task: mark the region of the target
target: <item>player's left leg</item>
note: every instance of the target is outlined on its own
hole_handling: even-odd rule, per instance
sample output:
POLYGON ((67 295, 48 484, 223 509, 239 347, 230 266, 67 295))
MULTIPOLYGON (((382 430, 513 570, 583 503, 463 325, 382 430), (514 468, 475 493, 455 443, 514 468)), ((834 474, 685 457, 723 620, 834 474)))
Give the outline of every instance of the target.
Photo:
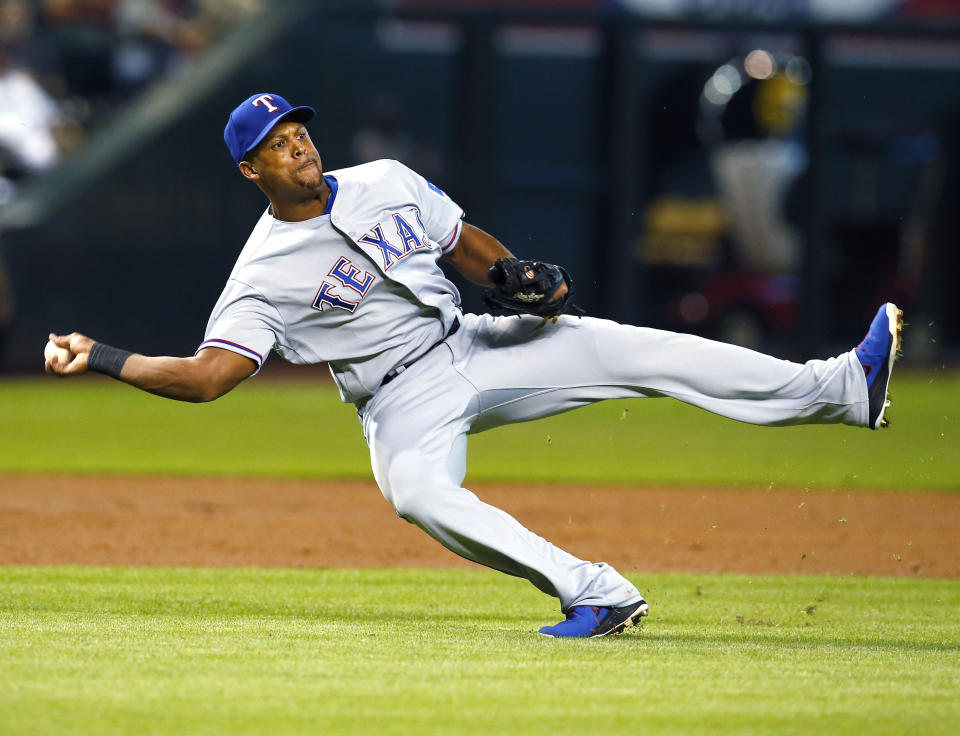
POLYGON ((757 424, 841 423, 878 427, 877 407, 882 405, 895 352, 899 313, 891 304, 879 311, 870 332, 878 337, 869 351, 882 374, 882 389, 874 390, 865 377, 864 346, 871 342, 870 335, 859 348, 829 359, 794 363, 735 346, 691 336, 590 318, 561 317, 558 323, 541 325, 540 319, 468 315, 460 332, 449 342, 457 368, 477 389, 481 408, 471 431, 553 414, 605 399, 668 396, 736 420, 757 424))

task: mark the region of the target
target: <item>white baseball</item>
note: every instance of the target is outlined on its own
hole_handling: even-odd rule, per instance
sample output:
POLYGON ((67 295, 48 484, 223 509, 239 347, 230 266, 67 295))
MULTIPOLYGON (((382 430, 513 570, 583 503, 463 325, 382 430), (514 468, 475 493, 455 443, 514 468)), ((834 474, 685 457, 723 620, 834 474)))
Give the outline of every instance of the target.
POLYGON ((44 349, 44 357, 49 363, 55 355, 57 358, 57 364, 62 367, 68 364, 72 358, 70 351, 64 348, 59 347, 49 339, 44 349))

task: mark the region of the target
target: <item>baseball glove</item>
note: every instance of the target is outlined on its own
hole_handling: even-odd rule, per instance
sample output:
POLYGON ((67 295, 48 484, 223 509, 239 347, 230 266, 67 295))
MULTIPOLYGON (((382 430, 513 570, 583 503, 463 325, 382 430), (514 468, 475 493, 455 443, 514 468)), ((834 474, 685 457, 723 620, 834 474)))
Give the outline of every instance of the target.
POLYGON ((490 307, 518 314, 525 313, 555 319, 569 307, 579 312, 572 303, 573 282, 566 270, 562 267, 537 261, 500 258, 488 269, 488 277, 494 287, 485 291, 484 300, 490 307), (560 297, 550 300, 556 289, 564 282, 567 286, 567 293, 560 297))

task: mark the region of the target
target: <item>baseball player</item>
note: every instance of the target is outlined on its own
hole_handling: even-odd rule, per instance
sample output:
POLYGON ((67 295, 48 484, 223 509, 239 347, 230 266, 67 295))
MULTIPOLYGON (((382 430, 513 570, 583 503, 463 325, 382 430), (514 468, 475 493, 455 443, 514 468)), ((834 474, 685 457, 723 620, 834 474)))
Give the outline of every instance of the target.
POLYGON ((797 364, 700 338, 569 314, 571 278, 559 266, 516 259, 497 239, 463 221, 463 212, 448 195, 397 161, 381 160, 327 173, 304 125, 316 114, 311 107, 294 107, 276 93, 252 94, 230 114, 223 137, 241 175, 262 189, 269 202, 246 243, 207 324, 204 338, 193 358, 149 357, 100 343, 78 333, 50 338, 69 353, 66 362, 48 358, 45 370, 64 377, 95 370, 160 396, 193 402, 215 400, 258 371, 271 349, 297 365, 327 362, 344 402, 354 403, 361 420, 377 485, 400 517, 416 525, 453 552, 475 562, 527 580, 559 600, 566 619, 539 632, 553 637, 594 637, 619 633, 647 615, 648 605, 636 587, 607 563, 582 561, 531 532, 506 513, 483 502, 463 486, 468 434, 504 424, 535 419, 606 399, 669 396, 733 419, 758 424, 840 423, 877 428, 886 425, 887 391, 900 340, 901 312, 891 303, 881 307, 860 347, 836 357, 797 364), (517 315, 462 314, 457 290, 439 268, 440 259, 487 289, 490 302, 517 315))

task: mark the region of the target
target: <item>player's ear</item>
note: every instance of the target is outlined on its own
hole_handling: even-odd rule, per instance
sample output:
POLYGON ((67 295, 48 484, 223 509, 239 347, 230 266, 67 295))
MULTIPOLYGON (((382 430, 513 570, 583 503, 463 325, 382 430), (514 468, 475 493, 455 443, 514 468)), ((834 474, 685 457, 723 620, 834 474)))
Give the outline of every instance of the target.
POLYGON ((257 181, 260 177, 259 173, 251 162, 246 160, 241 160, 238 167, 242 175, 249 180, 257 181))

